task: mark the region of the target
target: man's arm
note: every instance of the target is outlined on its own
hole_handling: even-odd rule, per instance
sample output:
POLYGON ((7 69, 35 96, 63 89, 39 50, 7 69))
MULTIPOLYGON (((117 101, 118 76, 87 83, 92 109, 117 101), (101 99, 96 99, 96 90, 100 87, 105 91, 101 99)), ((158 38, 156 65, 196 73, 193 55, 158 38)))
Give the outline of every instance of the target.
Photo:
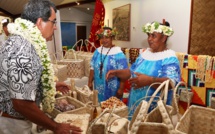
POLYGON ((62 134, 67 133, 71 130, 77 133, 81 132, 81 129, 77 127, 73 126, 72 126, 69 124, 57 123, 51 119, 47 116, 46 116, 44 112, 39 109, 35 102, 31 101, 15 99, 12 99, 13 105, 15 110, 21 114, 26 118, 32 122, 38 125, 45 127, 47 129, 51 130, 56 134, 62 134))
POLYGON ((26 118, 34 123, 44 127, 50 130, 54 130, 57 127, 57 123, 55 122, 47 116, 46 117, 45 113, 40 110, 34 101, 30 101, 17 99, 12 99, 13 105, 15 110, 25 117, 26 118))

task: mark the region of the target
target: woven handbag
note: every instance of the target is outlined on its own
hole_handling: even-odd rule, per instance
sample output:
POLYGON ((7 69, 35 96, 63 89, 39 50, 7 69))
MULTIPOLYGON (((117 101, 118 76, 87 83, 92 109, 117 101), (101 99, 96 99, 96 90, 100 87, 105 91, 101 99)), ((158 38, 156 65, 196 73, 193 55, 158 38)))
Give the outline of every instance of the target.
POLYGON ((67 77, 74 78, 80 78, 84 77, 84 60, 78 59, 65 59, 57 61, 57 64, 62 65, 67 65, 67 77))
POLYGON ((199 106, 191 105, 186 111, 177 124, 175 129, 177 133, 178 132, 179 132, 183 134, 215 134, 215 114, 215 109, 207 108, 208 107, 203 107, 199 106))
POLYGON ((66 51, 64 58, 65 59, 77 59, 75 50, 73 49, 68 49, 70 50, 66 51))
POLYGON ((133 116, 129 127, 130 129, 130 133, 133 134, 165 134, 173 134, 175 131, 170 117, 168 108, 165 105, 166 99, 167 101, 167 96, 168 90, 169 80, 167 80, 160 84, 160 85, 155 91, 151 97, 149 95, 150 99, 148 103, 147 102, 146 112, 144 112, 141 109, 137 108, 133 116), (154 109, 149 113, 147 113, 150 106, 152 102, 155 97, 159 98, 157 101, 157 107, 154 109), (164 90, 164 94, 161 94, 161 97, 157 96, 156 96, 163 88, 164 90))
POLYGON ((96 118, 91 122, 88 130, 87 134, 127 134, 128 132, 128 128, 129 120, 127 118, 123 118, 113 113, 115 106, 114 107, 111 112, 110 111, 106 109, 96 118))
POLYGON ((84 69, 85 76, 89 77, 90 71, 90 63, 93 56, 93 53, 91 52, 77 51, 76 54, 78 59, 80 59, 84 60, 84 65, 85 71, 84 69))
MULTIPOLYGON (((58 65, 66 65, 67 67, 67 69, 63 71, 66 71, 67 73, 67 77, 74 78, 82 78, 84 75, 84 60, 78 59, 76 59, 76 56, 73 58, 75 59, 65 59, 63 56, 62 52, 56 52, 58 53, 54 54, 55 58, 55 63, 58 65)), ((71 50, 72 55, 77 55, 74 53, 73 52, 75 51, 71 49, 71 50)))
POLYGON ((93 99, 93 93, 89 88, 87 85, 82 86, 84 87, 79 87, 75 86, 75 90, 77 93, 77 99, 82 102, 86 104, 87 103, 91 101, 92 103, 93 99))
POLYGON ((47 113, 53 118, 55 118, 58 114, 63 113, 75 113, 79 114, 81 113, 85 114, 83 113, 88 113, 90 114, 90 112, 86 109, 86 105, 83 103, 71 97, 67 96, 63 96, 63 97, 56 98, 56 104, 58 100, 66 99, 68 103, 74 105, 75 107, 75 109, 73 110, 62 112, 59 110, 55 108, 53 110, 51 113, 47 113))
POLYGON ((58 54, 53 53, 51 55, 50 53, 51 62, 53 66, 55 76, 58 78, 58 81, 65 81, 67 78, 67 65, 61 65, 57 64, 57 62, 56 55, 58 54))
POLYGON ((181 81, 182 82, 180 82, 176 85, 174 89, 173 100, 174 104, 173 102, 174 107, 173 111, 171 115, 172 117, 171 116, 173 123, 174 127, 175 127, 177 123, 180 119, 182 115, 181 113, 180 115, 179 109, 178 102, 179 104, 180 97, 182 93, 182 90, 180 95, 178 90, 181 85, 185 86, 185 89, 183 89, 183 98, 186 99, 184 102, 187 102, 187 107, 189 107, 191 102, 191 98, 192 99, 189 93, 191 93, 188 90, 187 85, 186 83, 181 81))
POLYGON ((176 91, 178 91, 174 94, 176 94, 177 101, 181 101, 186 102, 189 104, 191 103, 193 95, 193 92, 188 90, 187 84, 186 83, 181 81, 182 82, 179 82, 176 86, 176 91), (186 87, 184 88, 179 91, 179 86, 180 86, 183 85, 186 87))

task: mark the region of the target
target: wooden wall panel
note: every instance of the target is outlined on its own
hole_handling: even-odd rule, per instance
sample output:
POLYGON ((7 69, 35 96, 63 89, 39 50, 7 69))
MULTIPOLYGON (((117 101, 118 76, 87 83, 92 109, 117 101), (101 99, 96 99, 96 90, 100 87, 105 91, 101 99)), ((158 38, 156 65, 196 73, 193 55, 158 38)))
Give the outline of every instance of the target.
POLYGON ((192 3, 192 12, 190 37, 189 47, 188 51, 189 54, 198 55, 208 55, 215 56, 215 0, 193 0, 192 3))

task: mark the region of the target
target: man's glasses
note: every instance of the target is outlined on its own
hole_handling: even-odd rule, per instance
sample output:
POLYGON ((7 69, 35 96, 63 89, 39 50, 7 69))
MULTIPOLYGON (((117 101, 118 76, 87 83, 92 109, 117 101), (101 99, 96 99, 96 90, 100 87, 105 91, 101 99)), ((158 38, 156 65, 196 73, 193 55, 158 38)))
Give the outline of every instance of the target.
POLYGON ((55 26, 57 22, 56 20, 55 20, 47 20, 53 23, 55 26))

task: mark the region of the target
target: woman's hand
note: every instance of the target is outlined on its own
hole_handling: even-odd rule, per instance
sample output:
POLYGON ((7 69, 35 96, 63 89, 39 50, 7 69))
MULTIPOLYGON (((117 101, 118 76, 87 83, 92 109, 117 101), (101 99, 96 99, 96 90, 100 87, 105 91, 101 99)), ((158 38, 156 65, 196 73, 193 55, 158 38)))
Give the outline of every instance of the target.
POLYGON ((56 134, 81 134, 82 130, 78 127, 68 124, 64 123, 59 123, 56 128, 54 132, 56 134))
POLYGON ((56 82, 56 90, 62 92, 60 93, 65 94, 69 93, 70 89, 70 88, 66 83, 62 82, 56 82))
POLYGON ((150 85, 152 81, 152 77, 148 76, 144 74, 134 72, 134 74, 137 76, 128 80, 131 85, 134 89, 138 89, 138 88, 148 85, 150 85))
POLYGON ((107 80, 116 76, 117 70, 112 70, 108 71, 108 73, 106 75, 106 80, 107 80))
POLYGON ((118 99, 122 99, 123 95, 123 89, 118 89, 117 94, 116 92, 116 96, 118 99))
POLYGON ((92 82, 88 82, 88 86, 91 91, 93 90, 93 83, 92 82))

